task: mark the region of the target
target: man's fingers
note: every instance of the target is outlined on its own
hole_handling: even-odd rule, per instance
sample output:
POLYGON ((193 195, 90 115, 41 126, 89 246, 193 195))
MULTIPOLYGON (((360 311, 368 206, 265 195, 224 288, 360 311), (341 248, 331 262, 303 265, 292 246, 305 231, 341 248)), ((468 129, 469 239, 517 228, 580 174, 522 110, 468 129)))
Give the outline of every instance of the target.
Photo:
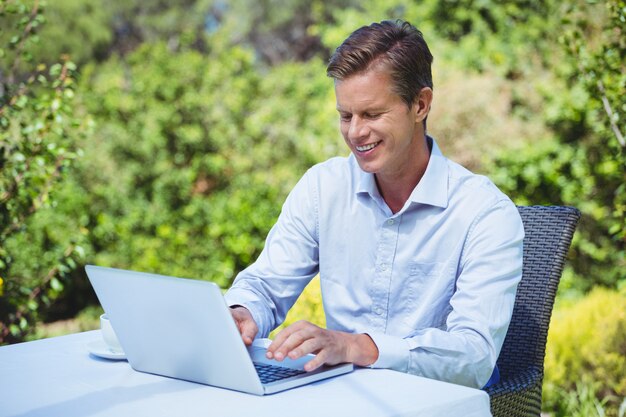
MULTIPOLYGON (((313 371, 325 363, 330 365, 349 361, 350 346, 355 343, 357 339, 349 337, 345 333, 326 330, 307 322, 299 322, 287 327, 278 334, 268 349, 267 357, 271 359, 281 361, 287 357, 291 359, 298 359, 313 352, 317 355, 305 364, 305 371, 313 371)), ((368 336, 367 340, 371 340, 368 336)))
POLYGON ((279 348, 283 345, 283 344, 293 332, 297 331, 294 322, 294 324, 283 329, 276 335, 268 348, 268 352, 272 354, 279 348))
POLYGON ((312 337, 311 330, 319 327, 304 321, 299 321, 287 327, 278 333, 268 348, 267 357, 271 359, 282 360, 287 356, 289 352, 301 344, 306 340, 312 337))
POLYGON ((308 339, 303 342, 298 346, 287 353, 290 359, 299 359, 302 357, 312 353, 319 356, 320 360, 324 363, 326 359, 326 353, 323 353, 325 348, 327 347, 324 342, 326 339, 317 337, 319 338, 314 338, 308 339))
POLYGON ((318 368, 325 363, 323 351, 322 351, 304 365, 304 369, 307 373, 313 371, 318 368))
POLYGON ((234 319, 238 329, 241 335, 242 339, 246 345, 251 345, 258 332, 258 328, 250 312, 244 307, 236 307, 231 309, 231 313, 234 319))
POLYGON ((310 337, 306 331, 307 330, 297 330, 299 331, 292 332, 282 343, 272 350, 270 351, 273 356, 275 360, 282 360, 289 355, 292 351, 300 346, 310 337))
POLYGON ((251 345, 255 337, 258 330, 257 329, 255 324, 248 321, 241 322, 240 331, 243 340, 246 345, 251 345))

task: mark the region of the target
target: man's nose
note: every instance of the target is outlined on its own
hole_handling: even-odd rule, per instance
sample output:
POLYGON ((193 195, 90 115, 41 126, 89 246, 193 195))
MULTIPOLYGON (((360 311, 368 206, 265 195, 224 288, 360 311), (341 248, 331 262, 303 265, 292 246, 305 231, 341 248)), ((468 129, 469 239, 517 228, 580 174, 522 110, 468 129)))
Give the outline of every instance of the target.
POLYGON ((369 128, 365 120, 359 117, 353 116, 351 120, 349 129, 348 136, 350 140, 354 140, 366 137, 369 133, 369 128))

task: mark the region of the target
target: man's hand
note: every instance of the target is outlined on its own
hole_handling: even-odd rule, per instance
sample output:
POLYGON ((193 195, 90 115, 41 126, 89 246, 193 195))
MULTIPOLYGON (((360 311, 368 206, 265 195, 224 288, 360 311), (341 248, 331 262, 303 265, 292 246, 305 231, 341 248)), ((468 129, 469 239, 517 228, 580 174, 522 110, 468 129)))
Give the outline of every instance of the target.
POLYGON ((280 331, 268 348, 267 357, 281 362, 285 357, 297 359, 310 353, 316 354, 315 358, 305 364, 305 371, 312 371, 324 364, 353 363, 360 366, 366 366, 375 362, 378 358, 378 349, 372 339, 366 334, 354 334, 324 329, 306 321, 299 321, 280 331))
POLYGON ((247 346, 251 345, 255 337, 258 332, 258 327, 248 309, 242 306, 233 306, 230 310, 236 325, 241 335, 242 339, 247 346))

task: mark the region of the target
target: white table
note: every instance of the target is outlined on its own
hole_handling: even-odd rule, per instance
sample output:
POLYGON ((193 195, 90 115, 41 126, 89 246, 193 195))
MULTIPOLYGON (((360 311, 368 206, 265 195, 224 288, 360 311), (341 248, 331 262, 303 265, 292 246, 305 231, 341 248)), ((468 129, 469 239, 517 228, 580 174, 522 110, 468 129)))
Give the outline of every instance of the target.
POLYGON ((314 417, 335 416, 349 417, 444 416, 484 417, 490 416, 488 395, 483 391, 386 370, 358 369, 352 373, 273 395, 260 397, 134 371, 126 361, 108 361, 90 355, 85 345, 101 337, 98 330, 83 333, 0 347, 0 416, 43 416, 47 417, 100 416, 122 417, 159 416, 276 416, 314 417))

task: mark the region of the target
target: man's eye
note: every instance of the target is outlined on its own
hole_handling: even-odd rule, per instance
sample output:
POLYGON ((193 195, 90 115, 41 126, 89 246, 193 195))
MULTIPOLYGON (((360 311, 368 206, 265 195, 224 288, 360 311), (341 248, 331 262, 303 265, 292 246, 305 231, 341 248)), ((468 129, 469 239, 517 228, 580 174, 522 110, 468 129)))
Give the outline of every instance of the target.
POLYGON ((352 116, 347 114, 341 114, 340 117, 341 121, 348 122, 351 120, 352 116))
POLYGON ((380 113, 367 113, 363 116, 366 118, 371 119, 378 119, 376 118, 380 117, 380 113))

